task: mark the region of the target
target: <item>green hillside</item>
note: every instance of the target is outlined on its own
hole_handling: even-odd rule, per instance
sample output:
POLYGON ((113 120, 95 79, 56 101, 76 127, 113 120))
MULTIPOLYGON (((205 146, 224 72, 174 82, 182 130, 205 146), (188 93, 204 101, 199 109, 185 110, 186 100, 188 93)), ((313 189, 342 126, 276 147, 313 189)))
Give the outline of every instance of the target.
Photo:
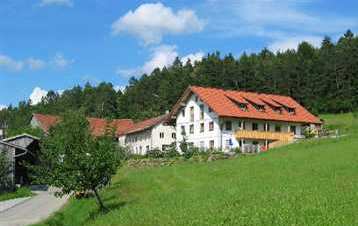
POLYGON ((333 129, 337 128, 345 135, 339 138, 327 138, 319 140, 309 140, 273 150, 257 156, 240 157, 232 160, 225 160, 207 163, 184 163, 173 166, 141 169, 131 169, 124 167, 119 171, 112 184, 103 194, 107 205, 111 207, 112 211, 106 214, 99 214, 94 199, 73 200, 61 211, 42 225, 95 225, 99 226, 116 225, 218 225, 270 225, 274 226, 301 225, 358 225, 358 124, 351 114, 343 115, 327 115, 323 116, 329 128, 333 129))

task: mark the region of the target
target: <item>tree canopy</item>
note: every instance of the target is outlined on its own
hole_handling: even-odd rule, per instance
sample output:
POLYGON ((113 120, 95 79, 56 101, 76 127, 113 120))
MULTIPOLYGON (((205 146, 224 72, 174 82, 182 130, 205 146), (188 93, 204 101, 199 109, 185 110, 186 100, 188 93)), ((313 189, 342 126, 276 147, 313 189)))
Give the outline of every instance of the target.
POLYGON ((111 176, 115 174, 120 163, 120 153, 111 133, 109 127, 107 134, 102 137, 92 137, 88 121, 83 114, 75 112, 70 112, 65 114, 61 122, 51 129, 48 135, 43 137, 39 159, 40 164, 32 167, 35 177, 36 182, 60 188, 59 195, 69 194, 73 192, 79 192, 92 191, 95 195, 101 209, 105 209, 104 205, 99 195, 98 190, 110 182, 111 176))

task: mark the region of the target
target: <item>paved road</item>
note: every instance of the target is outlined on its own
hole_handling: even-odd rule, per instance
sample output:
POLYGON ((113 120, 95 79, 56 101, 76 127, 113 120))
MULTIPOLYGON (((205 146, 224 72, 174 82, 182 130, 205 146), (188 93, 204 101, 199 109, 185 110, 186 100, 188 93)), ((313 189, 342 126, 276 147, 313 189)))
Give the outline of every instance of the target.
POLYGON ((0 226, 24 226, 36 223, 47 218, 53 213, 59 209, 66 203, 67 197, 61 198, 57 198, 53 195, 53 191, 45 191, 37 192, 37 195, 32 198, 13 207, 0 213, 0 226))

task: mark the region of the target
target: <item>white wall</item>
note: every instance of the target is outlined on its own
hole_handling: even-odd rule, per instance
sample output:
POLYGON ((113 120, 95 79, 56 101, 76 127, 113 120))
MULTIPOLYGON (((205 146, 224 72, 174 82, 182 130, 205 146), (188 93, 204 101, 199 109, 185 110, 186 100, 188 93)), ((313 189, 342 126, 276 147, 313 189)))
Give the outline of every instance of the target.
POLYGON ((152 139, 152 149, 158 149, 163 150, 163 146, 167 146, 170 145, 176 141, 175 137, 175 135, 173 139, 173 132, 174 134, 176 133, 175 128, 174 126, 165 125, 162 123, 158 125, 157 125, 154 127, 153 127, 151 135, 152 139), (160 133, 161 133, 165 134, 163 138, 160 137, 160 133))
POLYGON ((221 134, 218 116, 213 112, 209 112, 208 106, 202 102, 199 98, 196 98, 196 95, 192 95, 188 100, 185 107, 182 108, 185 112, 185 116, 182 115, 182 111, 180 110, 177 116, 176 121, 177 146, 178 150, 181 141, 182 142, 184 138, 182 134, 181 127, 184 126, 185 128, 186 134, 185 138, 187 139, 186 142, 191 143, 198 147, 202 147, 202 141, 204 144, 204 148, 209 148, 209 144, 210 140, 214 140, 214 147, 219 149, 221 145, 220 134, 221 134), (191 123, 190 116, 190 107, 194 107, 194 121, 191 123), (202 120, 200 117, 200 106, 202 103, 204 106, 204 117, 202 120), (214 127, 213 131, 209 131, 209 125, 210 121, 214 123, 214 127), (194 125, 194 134, 190 134, 189 129, 190 125, 194 125), (204 132, 200 132, 200 124, 204 122, 204 132))
POLYGON ((151 150, 152 146, 151 137, 151 129, 150 129, 139 132, 131 134, 127 134, 125 137, 125 146, 127 146, 133 154, 140 154, 144 155, 147 151, 147 150, 151 150))
POLYGON ((163 146, 172 144, 176 140, 172 137, 172 133, 175 133, 175 128, 172 126, 164 125, 161 123, 149 129, 141 131, 136 133, 126 135, 118 137, 119 145, 123 146, 127 146, 133 154, 138 154, 145 155, 148 150, 157 149, 162 150, 163 146), (160 139, 160 133, 164 133, 164 137, 160 139))

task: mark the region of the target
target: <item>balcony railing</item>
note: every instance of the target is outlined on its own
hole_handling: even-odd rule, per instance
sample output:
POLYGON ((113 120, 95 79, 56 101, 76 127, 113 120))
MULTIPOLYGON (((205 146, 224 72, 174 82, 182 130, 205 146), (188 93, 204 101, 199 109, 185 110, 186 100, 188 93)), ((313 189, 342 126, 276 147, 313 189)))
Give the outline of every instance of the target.
POLYGON ((237 130, 235 133, 236 138, 239 139, 250 139, 261 140, 280 141, 291 141, 294 139, 294 135, 293 133, 285 132, 280 132, 260 131, 255 131, 241 130, 237 130))

